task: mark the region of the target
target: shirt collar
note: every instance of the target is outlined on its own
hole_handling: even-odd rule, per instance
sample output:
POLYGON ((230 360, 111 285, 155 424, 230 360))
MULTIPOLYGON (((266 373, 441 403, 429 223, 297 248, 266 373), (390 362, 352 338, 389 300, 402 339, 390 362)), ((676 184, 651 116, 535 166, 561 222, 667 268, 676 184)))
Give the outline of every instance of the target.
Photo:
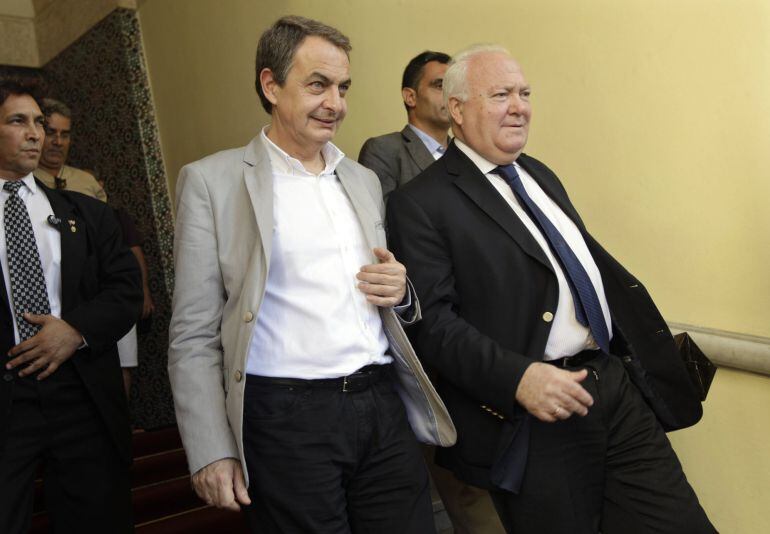
POLYGON ((270 126, 268 125, 262 128, 260 136, 269 156, 273 172, 290 175, 307 176, 314 176, 329 175, 334 174, 337 167, 344 158, 345 154, 331 142, 327 142, 322 148, 321 153, 325 163, 325 169, 318 175, 316 175, 307 170, 299 160, 291 156, 273 142, 267 137, 266 133, 270 126))
MULTIPOLYGON (((456 145, 479 169, 484 174, 490 174, 498 165, 489 161, 475 151, 466 144, 455 137, 454 141, 456 145)), ((513 165, 521 174, 521 168, 514 160, 513 165)))
MULTIPOLYGON (((34 194, 38 191, 38 187, 34 177, 33 173, 30 173, 23 178, 21 180, 30 192, 30 194, 34 194)), ((4 191, 3 186, 6 181, 11 181, 0 178, 0 192, 4 191)))
POLYGON ((423 143, 431 154, 437 152, 444 153, 445 149, 442 144, 437 141, 432 137, 415 126, 410 123, 408 125, 414 132, 423 143))

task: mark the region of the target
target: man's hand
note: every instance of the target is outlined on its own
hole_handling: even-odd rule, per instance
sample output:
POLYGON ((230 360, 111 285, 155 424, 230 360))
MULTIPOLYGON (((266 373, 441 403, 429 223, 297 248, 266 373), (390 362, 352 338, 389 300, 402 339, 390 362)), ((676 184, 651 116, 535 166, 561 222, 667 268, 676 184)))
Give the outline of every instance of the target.
POLYGON ((366 295, 366 299, 371 303, 381 307, 391 307, 399 304, 403 299, 406 292, 406 268, 396 260, 393 254, 386 249, 377 247, 372 250, 381 263, 362 266, 360 271, 356 276, 359 281, 358 288, 366 295))
POLYGON ((66 322, 51 315, 39 315, 26 313, 22 316, 29 323, 43 326, 41 330, 34 336, 13 347, 8 353, 13 359, 6 364, 6 369, 12 369, 27 363, 28 365, 19 371, 19 376, 23 377, 34 373, 42 369, 43 371, 37 376, 37 380, 43 380, 56 371, 60 365, 70 358, 83 343, 82 335, 66 322))
POLYGON ((224 458, 211 463, 192 475, 192 485, 198 496, 209 505, 236 511, 240 510, 240 505, 247 505, 251 504, 241 466, 238 460, 231 458, 224 458))
POLYGON ((579 384, 586 378, 588 373, 586 369, 575 372, 563 370, 545 363, 536 362, 529 366, 520 380, 515 396, 518 403, 525 407, 530 414, 545 422, 553 422, 569 418, 573 413, 582 416, 587 415, 589 407, 593 405, 593 397, 579 384))

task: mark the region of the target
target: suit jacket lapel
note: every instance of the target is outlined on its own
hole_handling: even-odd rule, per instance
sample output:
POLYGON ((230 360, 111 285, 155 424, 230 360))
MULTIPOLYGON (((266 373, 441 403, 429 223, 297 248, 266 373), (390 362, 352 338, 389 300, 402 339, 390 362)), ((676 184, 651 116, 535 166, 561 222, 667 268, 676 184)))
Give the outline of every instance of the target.
POLYGON ((46 194, 55 217, 60 221, 58 227, 60 236, 61 256, 61 284, 62 292, 61 296, 62 310, 65 311, 71 309, 76 305, 78 290, 82 267, 85 263, 88 252, 88 229, 85 222, 75 212, 74 206, 60 193, 47 187, 37 180, 38 188, 46 194))
POLYGON ((547 179, 538 172, 534 167, 530 158, 523 154, 515 161, 524 168, 543 190, 559 207, 577 226, 581 230, 585 231, 582 221, 574 207, 561 190, 556 187, 556 182, 547 179))
POLYGON ((272 169, 267 152, 262 144, 260 137, 256 136, 246 148, 244 158, 245 167, 244 172, 245 183, 252 205, 266 260, 266 265, 270 265, 273 229, 273 178, 272 169))
POLYGON ((373 200, 371 195, 359 175, 343 160, 337 168, 336 173, 356 212, 364 234, 370 249, 377 247, 386 245, 378 240, 376 229, 376 224, 381 222, 378 209, 373 200))
POLYGON ((452 143, 443 158, 446 163, 449 174, 456 176, 455 183, 477 206, 494 220, 526 253, 552 271, 552 266, 542 249, 529 231, 494 187, 474 164, 452 143))
POLYGON ((435 160, 418 136, 408 124, 401 132, 402 136, 404 139, 406 148, 412 158, 420 169, 420 170, 424 170, 434 162, 435 160))

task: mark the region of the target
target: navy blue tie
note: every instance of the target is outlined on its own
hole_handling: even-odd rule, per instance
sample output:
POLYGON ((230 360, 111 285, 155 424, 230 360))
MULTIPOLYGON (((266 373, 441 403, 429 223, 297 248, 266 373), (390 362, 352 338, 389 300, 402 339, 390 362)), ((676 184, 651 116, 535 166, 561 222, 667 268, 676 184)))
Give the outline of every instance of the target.
POLYGON ((551 248, 559 259, 567 278, 574 301, 576 318, 583 325, 589 327, 598 346, 605 353, 609 354, 609 334, 597 293, 586 271, 574 252, 569 246, 563 236, 527 193, 514 166, 510 164, 495 168, 492 172, 501 176, 511 188, 522 206, 541 230, 546 238, 551 248))

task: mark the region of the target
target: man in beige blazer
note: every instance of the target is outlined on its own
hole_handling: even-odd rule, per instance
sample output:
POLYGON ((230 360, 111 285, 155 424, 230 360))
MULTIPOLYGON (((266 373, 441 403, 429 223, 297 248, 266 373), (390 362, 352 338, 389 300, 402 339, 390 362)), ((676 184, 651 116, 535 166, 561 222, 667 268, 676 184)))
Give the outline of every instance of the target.
POLYGON ((417 359, 400 325, 420 319, 419 307, 401 265, 385 247, 381 191, 377 176, 344 156, 330 141, 346 112, 345 95, 349 86, 348 39, 334 28, 302 17, 283 17, 262 35, 257 51, 256 86, 263 106, 271 115, 271 123, 245 147, 221 152, 183 167, 177 186, 177 216, 175 236, 176 283, 170 332, 169 369, 179 425, 197 494, 209 504, 236 510, 243 506, 252 529, 261 532, 430 532, 433 526, 427 475, 416 440, 447 446, 456 440, 453 424, 417 359))

